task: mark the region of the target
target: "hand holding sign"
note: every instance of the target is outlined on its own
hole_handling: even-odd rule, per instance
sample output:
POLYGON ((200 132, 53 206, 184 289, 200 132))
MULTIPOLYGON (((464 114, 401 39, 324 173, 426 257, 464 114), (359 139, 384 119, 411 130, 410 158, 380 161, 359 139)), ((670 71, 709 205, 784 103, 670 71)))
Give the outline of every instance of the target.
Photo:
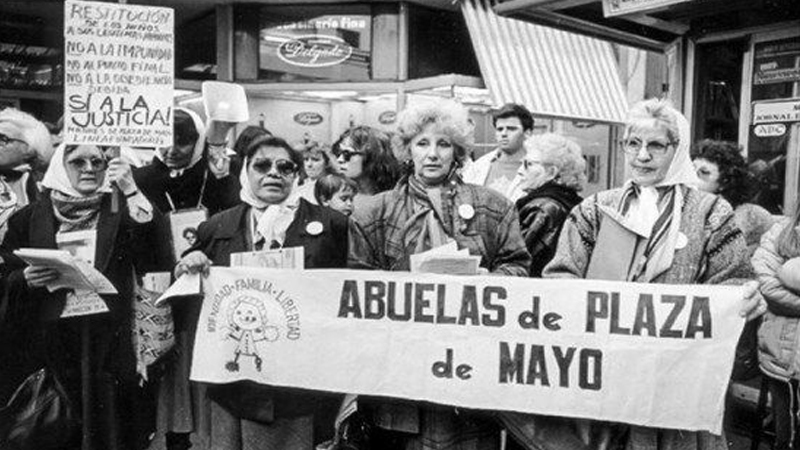
POLYGON ((745 317, 748 322, 759 317, 765 313, 767 309, 766 301, 765 300, 759 289, 759 283, 756 281, 749 281, 743 285, 743 305, 740 311, 740 316, 745 317))
POLYGON ((212 263, 209 259, 203 252, 198 250, 190 253, 185 256, 180 260, 175 269, 175 274, 176 278, 180 278, 183 274, 188 273, 192 274, 201 273, 205 276, 207 276, 210 267, 212 263))
POLYGON ((119 189, 126 197, 135 193, 137 189, 132 173, 132 170, 129 163, 118 156, 113 158, 109 161, 106 175, 111 183, 115 183, 119 189))

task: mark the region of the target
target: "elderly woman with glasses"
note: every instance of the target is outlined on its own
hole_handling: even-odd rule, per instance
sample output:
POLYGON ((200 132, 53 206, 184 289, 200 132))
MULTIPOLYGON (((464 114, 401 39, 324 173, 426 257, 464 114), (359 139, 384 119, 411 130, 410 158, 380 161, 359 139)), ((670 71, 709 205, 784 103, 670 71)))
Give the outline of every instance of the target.
POLYGON ((335 157, 339 172, 346 177, 355 181, 358 185, 358 193, 354 200, 356 210, 366 197, 392 189, 399 178, 401 173, 401 167, 391 149, 391 138, 387 133, 367 126, 357 126, 346 130, 332 146, 332 152, 335 157))
MULTIPOLYGON (((211 265, 230 266, 232 253, 296 247, 304 248, 304 268, 333 268, 346 266, 348 240, 347 217, 331 209, 311 204, 294 193, 295 180, 303 163, 302 156, 280 137, 267 136, 254 141, 244 153, 244 166, 240 176, 242 203, 213 216, 199 227, 196 243, 176 266, 176 274, 204 272, 211 265)), ((330 418, 327 428, 333 430, 332 413, 325 408, 336 408, 335 399, 328 396, 283 388, 261 388, 256 386, 227 385, 210 390, 212 418, 208 432, 209 447, 233 450, 265 449, 310 450, 315 441, 322 441, 326 436, 315 436, 314 431, 324 429, 317 421, 330 418), (244 407, 248 399, 259 398, 256 408, 244 407)), ((227 370, 238 370, 237 363, 232 363, 227 370)))
MULTIPOLYGON (((356 208, 352 216, 349 261, 350 268, 392 271, 409 271, 411 255, 454 241, 459 248, 479 257, 482 271, 504 276, 527 276, 530 259, 520 233, 517 213, 514 205, 498 193, 487 188, 463 183, 457 171, 465 159, 473 131, 466 109, 458 103, 443 100, 439 103, 408 108, 398 116, 398 132, 395 139, 398 154, 410 163, 412 171, 391 190, 368 198, 362 208, 356 208)), ((489 416, 480 412, 462 411, 457 415, 453 408, 435 405, 420 406, 414 403, 375 401, 373 419, 378 427, 373 448, 396 449, 480 448, 491 449, 499 447, 499 430, 489 416)))
MULTIPOLYGON (((747 256, 744 237, 733 219, 733 210, 723 198, 694 189, 698 179, 688 151, 691 143, 688 121, 666 101, 652 99, 634 105, 630 111, 625 127, 622 145, 630 178, 622 187, 598 193, 587 198, 573 210, 564 226, 554 258, 544 270, 544 278, 566 278, 609 279, 649 283, 688 284, 747 284, 742 299, 730 299, 741 302, 741 314, 754 317, 764 313, 765 304, 754 281, 747 281, 752 275, 747 256), (611 247, 602 241, 602 236, 613 236, 616 254, 613 258, 596 249, 611 247), (617 222, 628 232, 602 232, 603 228, 617 222)), ((589 433, 585 424, 580 437, 599 436, 603 442, 584 442, 589 445, 608 445, 610 440, 632 449, 726 449, 725 438, 708 433, 683 430, 660 430, 638 426, 622 427, 625 431, 618 433, 589 433)), ((603 429, 603 425, 587 425, 603 429)))
MULTIPOLYGON (((25 207, 12 216, 0 252, 5 262, 2 269, 6 289, 0 309, 7 314, 5 319, 24 335, 18 359, 4 360, 3 367, 48 368, 63 385, 80 425, 72 440, 57 448, 81 448, 81 439, 92 448, 141 449, 148 447, 150 435, 154 429, 155 401, 149 384, 140 385, 133 342, 134 308, 134 272, 139 274, 159 268, 159 256, 168 254, 165 237, 158 234, 160 214, 141 193, 133 179, 130 166, 120 158, 108 160, 100 148, 90 145, 60 146, 55 152, 42 181, 44 190, 39 200, 25 207), (29 265, 14 255, 13 251, 22 248, 56 249, 66 244, 74 254, 100 271, 116 287, 117 295, 99 295, 89 291, 67 289, 49 290, 62 274, 48 265, 29 265), (81 316, 75 305, 94 305, 99 313, 81 316), (112 208, 112 195, 118 195, 118 208, 112 208), (120 191, 112 194, 112 184, 120 191)), ((0 368, 0 380, 10 381, 0 368)))
POLYGON ((586 180, 585 171, 586 166, 580 147, 568 139, 558 134, 548 134, 530 136, 524 143, 526 153, 519 171, 519 175, 522 181, 520 187, 526 194, 515 203, 520 215, 522 233, 532 258, 530 273, 531 277, 541 277, 541 271, 554 255, 560 232, 568 214, 582 199, 578 194, 586 180))

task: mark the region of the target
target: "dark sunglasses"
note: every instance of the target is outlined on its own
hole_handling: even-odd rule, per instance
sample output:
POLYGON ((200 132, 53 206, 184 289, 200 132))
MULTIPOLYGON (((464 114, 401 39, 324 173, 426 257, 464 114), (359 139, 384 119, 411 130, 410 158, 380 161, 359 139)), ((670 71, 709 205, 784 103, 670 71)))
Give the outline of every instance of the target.
POLYGON ((7 145, 13 142, 18 142, 25 143, 25 141, 19 139, 13 138, 4 134, 0 133, 0 145, 7 145))
POLYGON ((364 152, 359 152, 352 149, 339 149, 333 152, 337 159, 341 156, 344 160, 344 162, 349 162, 354 156, 359 155, 364 155, 364 152))
POLYGON ((252 163, 252 167, 257 173, 266 174, 272 169, 273 165, 280 174, 284 176, 288 176, 296 173, 298 169, 296 164, 294 162, 284 159, 278 159, 274 161, 271 159, 266 158, 257 160, 252 163))
POLYGON ((77 158, 77 159, 68 160, 68 164, 76 170, 84 170, 95 171, 106 170, 108 163, 105 159, 99 158, 77 158))

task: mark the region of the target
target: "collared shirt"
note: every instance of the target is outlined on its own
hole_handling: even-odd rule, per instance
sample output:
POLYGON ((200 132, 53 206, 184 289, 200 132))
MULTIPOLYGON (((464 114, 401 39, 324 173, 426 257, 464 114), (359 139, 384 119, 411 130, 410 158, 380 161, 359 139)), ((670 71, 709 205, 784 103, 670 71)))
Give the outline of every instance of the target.
POLYGON ((523 179, 517 172, 510 182, 491 185, 487 184, 490 173, 498 161, 502 154, 499 148, 490 152, 468 165, 463 171, 462 178, 465 183, 473 184, 487 187, 495 190, 513 202, 522 197, 525 194, 521 187, 523 179))

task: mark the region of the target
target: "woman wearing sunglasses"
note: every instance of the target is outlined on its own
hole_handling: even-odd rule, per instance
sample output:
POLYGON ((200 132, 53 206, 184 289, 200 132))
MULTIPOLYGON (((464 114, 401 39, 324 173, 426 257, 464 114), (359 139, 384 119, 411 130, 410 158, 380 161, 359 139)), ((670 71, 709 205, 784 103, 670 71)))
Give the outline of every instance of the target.
MULTIPOLYGON (((356 208, 352 216, 349 267, 357 269, 395 271, 410 271, 410 256, 454 241, 459 248, 480 257, 480 271, 509 276, 527 276, 530 258, 520 233, 518 216, 513 204, 498 193, 487 188, 463 183, 456 172, 467 156, 467 150, 472 138, 472 129, 466 109, 454 101, 444 100, 435 104, 408 108, 400 113, 396 138, 397 154, 409 162, 412 172, 398 182, 394 189, 369 198, 361 209, 356 208)), ((499 429, 490 415, 482 412, 462 410, 457 413, 452 407, 395 401, 375 401, 371 404, 376 427, 371 448, 394 450, 405 449, 471 448, 488 449, 499 448, 499 429)))
MULTIPOLYGON (((331 209, 311 204, 297 195, 293 188, 303 162, 302 156, 281 138, 269 136, 258 139, 246 150, 244 165, 240 178, 242 203, 215 215, 200 226, 196 245, 181 259, 176 268, 176 274, 203 272, 211 265, 229 266, 232 253, 294 247, 304 247, 305 268, 333 268, 346 266, 348 238, 346 217, 331 209)), ((324 440, 325 436, 314 437, 314 429, 333 429, 332 416, 337 404, 334 398, 287 389, 270 389, 271 394, 266 394, 255 385, 250 392, 233 388, 212 393, 211 401, 210 448, 223 448, 232 450, 265 449, 311 449, 314 442, 324 440), (236 403, 233 393, 238 396, 263 399, 259 410, 247 410, 236 403), (323 427, 318 423, 324 415, 331 421, 323 427), (272 416, 272 420, 262 419, 266 416, 272 416)))
POLYGON ((385 132, 366 126, 357 126, 346 130, 332 146, 332 152, 336 159, 336 163, 341 174, 355 181, 358 185, 358 193, 354 199, 355 210, 359 208, 364 199, 369 196, 392 189, 401 175, 401 166, 392 152, 390 136, 385 132))
POLYGON ((572 208, 583 201, 577 192, 581 190, 586 179, 585 171, 586 167, 580 147, 569 139, 556 134, 549 133, 528 137, 523 144, 527 153, 518 172, 522 180, 521 187, 526 194, 515 203, 520 215, 522 233, 532 258, 530 273, 531 277, 541 277, 541 271, 554 255, 563 224, 572 208))
POLYGON ((69 146, 61 145, 55 152, 42 181, 44 190, 39 200, 18 211, 11 220, 1 250, 5 263, 3 267, 10 320, 31 330, 27 355, 41 355, 41 361, 64 386, 80 425, 71 442, 63 442, 63 449, 81 448, 81 437, 94 448, 139 449, 147 447, 150 433, 154 430, 155 400, 149 383, 141 387, 132 339, 134 318, 133 302, 134 272, 141 274, 158 268, 160 256, 168 254, 164 237, 158 234, 160 214, 141 193, 133 179, 129 164, 120 158, 107 160, 100 148, 91 145, 69 146), (51 293, 46 287, 61 276, 55 268, 26 264, 11 253, 18 248, 55 248, 64 240, 84 243, 73 247, 77 255, 97 268, 114 286, 119 294, 105 295, 61 289, 51 293), (74 302, 102 305, 109 312, 75 317, 67 317, 74 302), (111 207, 111 184, 118 186, 120 199, 117 212, 111 207))

